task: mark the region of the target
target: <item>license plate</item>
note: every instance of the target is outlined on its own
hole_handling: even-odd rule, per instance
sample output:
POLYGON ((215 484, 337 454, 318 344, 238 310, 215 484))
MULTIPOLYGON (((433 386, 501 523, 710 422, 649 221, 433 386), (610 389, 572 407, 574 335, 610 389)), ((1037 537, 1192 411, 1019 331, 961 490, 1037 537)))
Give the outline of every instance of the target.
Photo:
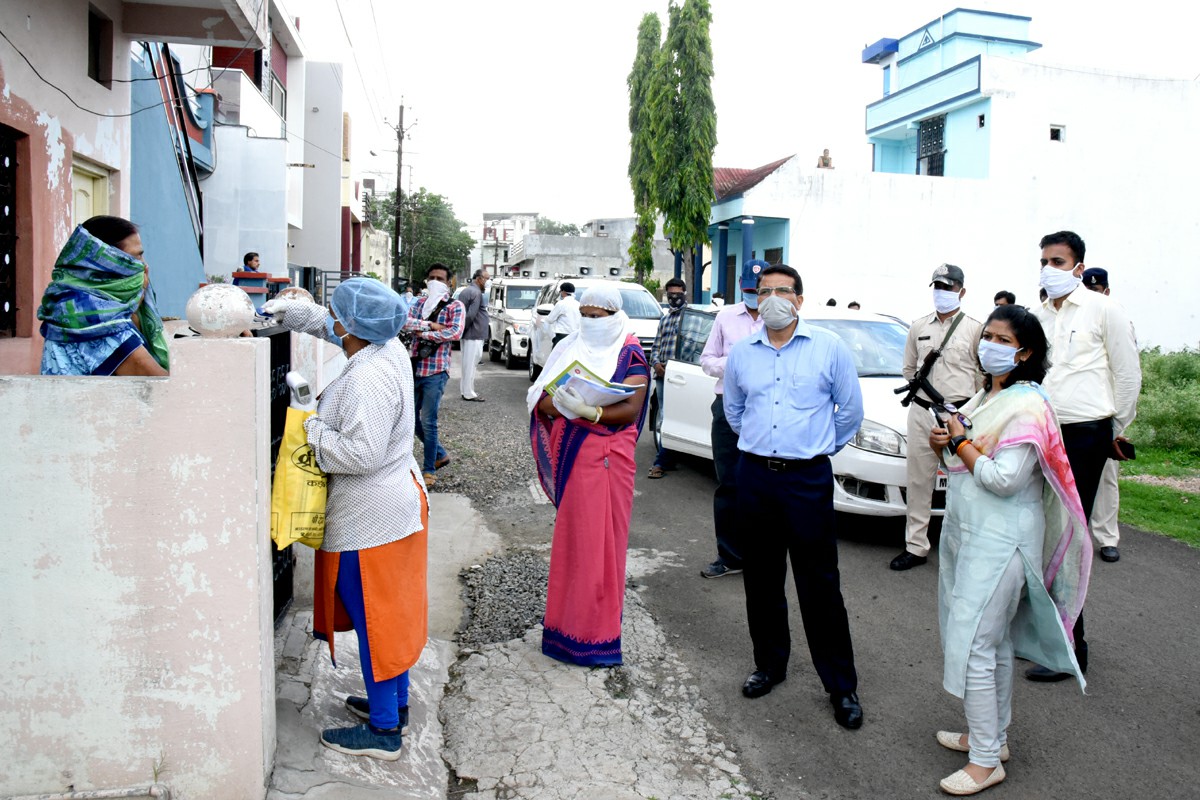
POLYGON ((946 473, 940 470, 939 470, 936 476, 935 487, 935 491, 945 491, 947 488, 948 477, 946 473))

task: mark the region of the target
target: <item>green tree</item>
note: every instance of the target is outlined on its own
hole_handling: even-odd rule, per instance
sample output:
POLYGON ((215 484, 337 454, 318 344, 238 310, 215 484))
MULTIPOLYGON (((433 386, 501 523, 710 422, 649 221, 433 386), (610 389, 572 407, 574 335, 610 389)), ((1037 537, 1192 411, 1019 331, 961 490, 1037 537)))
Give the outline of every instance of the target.
MULTIPOLYGON (((654 160, 654 184, 658 205, 665 219, 665 230, 676 250, 688 249, 691 258, 708 240, 707 228, 714 196, 712 159, 716 144, 716 114, 712 93, 713 61, 709 31, 712 17, 708 0, 686 0, 682 7, 672 4, 669 8, 669 23, 666 39, 656 61, 656 76, 651 88, 651 125, 654 160)), ((694 296, 698 296, 701 288, 693 285, 694 296)))
MULTIPOLYGON (((444 196, 430 192, 423 186, 417 193, 403 196, 402 220, 401 265, 404 273, 409 279, 422 280, 430 264, 438 262, 448 265, 453 275, 463 270, 475 242, 471 234, 464 230, 466 224, 455 217, 452 205, 444 196)), ((388 205, 389 212, 394 199, 394 191, 388 205)))
POLYGON ((541 234, 550 235, 580 236, 580 230, 578 226, 572 223, 565 223, 543 216, 539 216, 536 225, 536 233, 541 234))
POLYGON ((656 64, 661 43, 661 23, 656 13, 646 13, 639 24, 637 53, 627 83, 630 98, 629 125, 631 137, 628 173, 633 194, 637 225, 628 252, 637 282, 644 282, 653 268, 652 249, 657 205, 655 196, 654 171, 652 108, 651 100, 653 85, 657 75, 656 64))

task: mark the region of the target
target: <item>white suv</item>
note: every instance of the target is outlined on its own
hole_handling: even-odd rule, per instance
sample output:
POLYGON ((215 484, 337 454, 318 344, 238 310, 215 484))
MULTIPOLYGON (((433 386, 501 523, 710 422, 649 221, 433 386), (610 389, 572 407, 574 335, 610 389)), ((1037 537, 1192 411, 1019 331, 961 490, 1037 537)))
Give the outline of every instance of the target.
POLYGON ((546 362, 553 347, 554 333, 545 322, 554 305, 561 299, 561 283, 569 282, 575 285, 575 296, 578 300, 589 286, 602 285, 613 285, 622 292, 623 310, 630 319, 635 333, 647 354, 647 360, 656 336, 659 322, 663 312, 661 305, 645 287, 638 283, 600 278, 580 278, 568 276, 560 276, 543 285, 538 295, 532 319, 531 344, 528 366, 530 381, 534 381, 546 362))
POLYGON ((520 361, 528 360, 532 310, 544 281, 536 279, 498 278, 492 282, 488 298, 489 331, 487 344, 490 360, 494 362, 503 361, 508 369, 517 369, 520 361))

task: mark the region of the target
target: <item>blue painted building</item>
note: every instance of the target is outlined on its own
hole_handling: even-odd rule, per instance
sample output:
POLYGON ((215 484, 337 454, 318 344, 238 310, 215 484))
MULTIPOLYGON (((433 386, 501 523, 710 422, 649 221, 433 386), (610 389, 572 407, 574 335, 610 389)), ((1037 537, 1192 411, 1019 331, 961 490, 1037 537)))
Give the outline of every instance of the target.
POLYGON ((213 172, 213 124, 215 92, 192 93, 183 80, 179 64, 165 45, 142 43, 133 54, 131 94, 131 141, 132 145, 130 218, 139 226, 161 313, 182 318, 188 298, 205 279, 203 258, 203 214, 200 181, 213 172))
MULTIPOLYGON (((788 252, 791 234, 790 220, 785 217, 746 213, 746 193, 758 186, 796 157, 790 156, 753 169, 714 167, 715 198, 710 216, 709 237, 712 244, 712 271, 710 275, 711 292, 721 292, 729 303, 740 301, 737 284, 742 264, 751 259, 763 259, 772 264, 788 263, 788 252)), ((693 275, 696 287, 700 285, 701 276, 693 275)))
POLYGON ((865 128, 873 150, 873 169, 877 172, 986 179, 991 175, 991 98, 985 89, 984 58, 993 56, 1019 58, 1041 45, 1028 39, 1031 17, 957 8, 897 39, 882 39, 862 51, 862 62, 878 65, 882 72, 882 98, 866 107, 865 128))

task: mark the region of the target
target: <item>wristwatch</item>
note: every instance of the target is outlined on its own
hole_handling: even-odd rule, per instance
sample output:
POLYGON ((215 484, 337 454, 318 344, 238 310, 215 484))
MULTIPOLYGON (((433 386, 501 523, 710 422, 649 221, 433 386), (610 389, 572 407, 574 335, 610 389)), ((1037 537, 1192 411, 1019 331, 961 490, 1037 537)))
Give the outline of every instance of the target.
POLYGON ((957 455, 959 447, 965 442, 969 441, 967 437, 962 435, 958 435, 951 438, 949 442, 949 448, 952 454, 957 455))

